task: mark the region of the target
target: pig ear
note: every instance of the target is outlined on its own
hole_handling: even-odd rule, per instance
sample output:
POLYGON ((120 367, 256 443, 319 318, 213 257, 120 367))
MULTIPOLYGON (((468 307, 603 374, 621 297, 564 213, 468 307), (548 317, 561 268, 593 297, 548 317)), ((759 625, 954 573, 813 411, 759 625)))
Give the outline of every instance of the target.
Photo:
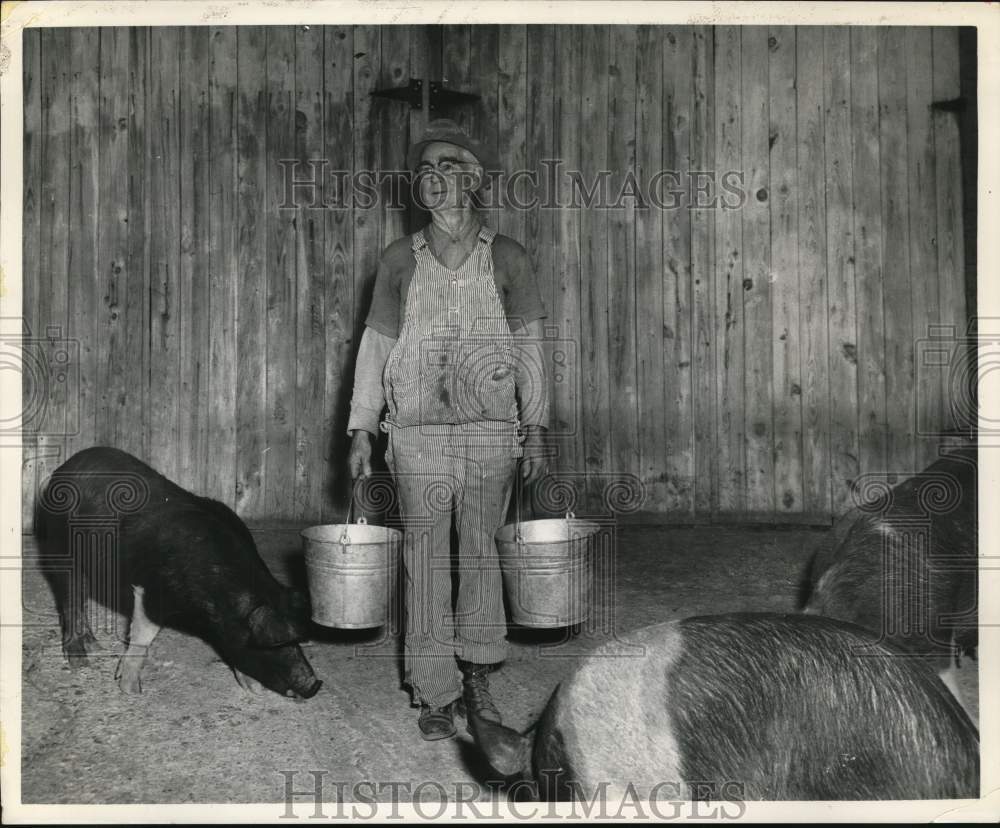
POLYGON ((273 608, 267 605, 259 605, 250 614, 247 619, 251 634, 251 644, 261 647, 274 647, 295 642, 302 638, 301 632, 287 619, 273 608))
POLYGON ((470 709, 467 713, 467 726, 475 741, 494 770, 509 777, 529 771, 532 740, 512 729, 481 717, 470 709))

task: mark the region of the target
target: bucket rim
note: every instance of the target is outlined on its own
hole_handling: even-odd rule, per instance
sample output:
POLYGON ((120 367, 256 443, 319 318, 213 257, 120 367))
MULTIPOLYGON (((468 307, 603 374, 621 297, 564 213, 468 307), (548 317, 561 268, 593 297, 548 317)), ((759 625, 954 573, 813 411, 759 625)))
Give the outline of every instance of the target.
POLYGON ((508 523, 498 528, 494 535, 495 540, 501 543, 512 543, 528 545, 550 545, 554 543, 567 543, 587 539, 596 534, 600 529, 600 525, 593 521, 574 517, 572 518, 560 518, 540 519, 508 523), (533 527, 537 530, 543 528, 542 523, 554 527, 558 525, 568 525, 574 528, 583 530, 580 534, 573 537, 563 537, 543 539, 529 539, 519 535, 518 526, 523 533, 526 527, 533 527))
POLYGON ((380 530, 388 536, 384 540, 374 541, 350 542, 350 546, 365 545, 382 545, 389 541, 400 540, 403 536, 403 532, 396 528, 365 523, 337 523, 335 524, 319 524, 301 529, 298 535, 304 540, 323 543, 340 543, 339 538, 335 540, 317 537, 312 533, 316 530, 324 530, 330 534, 342 533, 353 529, 370 530, 380 530))

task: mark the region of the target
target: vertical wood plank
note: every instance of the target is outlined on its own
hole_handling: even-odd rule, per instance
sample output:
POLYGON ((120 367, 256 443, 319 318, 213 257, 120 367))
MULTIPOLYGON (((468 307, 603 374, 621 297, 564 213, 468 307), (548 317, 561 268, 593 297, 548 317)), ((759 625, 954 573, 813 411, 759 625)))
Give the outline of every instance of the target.
POLYGON ((772 27, 768 33, 768 77, 770 196, 771 295, 772 355, 773 469, 774 509, 779 512, 802 511, 802 399, 800 355, 803 344, 800 333, 798 243, 799 188, 796 179, 798 140, 796 130, 796 40, 794 27, 772 27))
POLYGON ((553 103, 553 138, 558 158, 563 160, 563 165, 555 168, 555 198, 561 207, 554 215, 554 230, 558 254, 555 264, 552 318, 565 345, 553 353, 555 392, 553 400, 553 431, 561 437, 558 443, 559 456, 553 465, 560 475, 579 474, 584 471, 583 394, 585 340, 581 329, 582 277, 581 211, 573 203, 573 186, 568 171, 582 169, 581 127, 582 121, 579 92, 580 76, 582 72, 582 27, 558 25, 555 29, 555 93, 553 103), (558 365, 566 382, 559 382, 555 370, 558 365))
MULTIPOLYGON (((422 94, 429 102, 429 93, 428 84, 441 78, 442 72, 441 63, 442 59, 441 26, 437 25, 410 26, 409 51, 410 58, 409 77, 423 80, 422 94)), ((412 171, 408 170, 406 199, 409 211, 405 230, 406 234, 412 234, 427 224, 429 220, 429 213, 422 208, 415 197, 412 187, 412 171)), ((407 148, 422 135, 430 118, 429 108, 423 105, 421 109, 409 109, 409 132, 407 140, 407 148)))
POLYGON ((124 406, 129 394, 141 393, 141 388, 127 386, 126 365, 136 356, 126 350, 125 330, 130 316, 141 312, 141 308, 127 306, 126 284, 133 275, 127 270, 128 238, 128 176, 121 173, 128 168, 128 30, 121 28, 103 28, 99 30, 100 46, 100 97, 98 121, 99 171, 99 196, 97 272, 101 282, 101 304, 97 320, 98 373, 97 380, 99 399, 94 441, 99 444, 117 446, 117 435, 124 422, 124 406))
MULTIPOLYGON (((323 489, 324 403, 326 350, 325 345, 325 281, 324 277, 325 217, 322 210, 304 206, 293 210, 298 226, 297 235, 295 357, 296 380, 295 395, 294 515, 297 519, 318 520, 322 512, 323 489)), ((295 31, 295 158, 303 163, 324 157, 324 34, 321 27, 296 26, 295 31)), ((325 203, 325 189, 321 182, 317 194, 318 204, 325 203)), ((325 168, 317 164, 315 175, 320 178, 325 168)))
POLYGON ((852 214, 854 200, 853 173, 851 91, 852 83, 850 29, 843 27, 825 27, 822 31, 823 44, 822 79, 823 86, 826 223, 826 267, 828 278, 828 332, 830 468, 831 507, 832 515, 840 515, 852 508, 851 487, 859 472, 858 419, 858 332, 855 286, 855 243, 852 214))
POLYGON ((877 73, 872 71, 878 60, 878 31, 870 26, 850 29, 852 142, 854 197, 853 219, 858 326, 859 473, 863 474, 886 470, 886 366, 884 332, 882 237, 882 216, 880 202, 881 158, 879 136, 879 113, 877 73))
MULTIPOLYGON (((911 359, 915 359, 920 346, 940 323, 936 237, 936 181, 935 166, 936 152, 930 105, 933 101, 932 30, 928 27, 907 27, 905 31, 906 121, 907 144, 908 216, 910 247, 909 283, 912 304, 913 332, 911 343, 911 359)), ((938 372, 914 363, 914 381, 915 423, 914 436, 915 470, 928 466, 937 458, 938 434, 944 419, 938 372)))
MULTIPOLYGON (((359 26, 354 28, 354 55, 353 90, 354 112, 353 151, 356 171, 376 174, 381 167, 381 143, 378 138, 380 119, 369 93, 377 88, 378 68, 381 64, 380 34, 377 26, 359 26)), ((382 228, 382 214, 377 199, 359 191, 353 208, 354 304, 352 323, 355 355, 360 340, 363 324, 369 308, 380 252, 391 240, 383 241, 382 228)))
MULTIPOLYGON (((663 222, 676 216, 676 211, 668 214, 661 206, 663 198, 646 191, 646 183, 663 169, 664 143, 670 141, 671 114, 664 114, 665 81, 664 56, 670 37, 676 47, 677 34, 651 26, 639 26, 636 32, 635 75, 630 81, 635 83, 635 172, 644 192, 644 203, 634 210, 635 231, 636 359, 638 445, 638 474, 645 488, 647 500, 644 508, 655 512, 668 509, 670 477, 667 473, 668 448, 666 428, 668 389, 665 385, 668 375, 676 381, 676 367, 670 354, 671 371, 666 367, 665 350, 670 341, 664 335, 668 325, 666 295, 671 277, 664 264, 663 222)), ((671 306, 670 326, 672 334, 675 326, 671 306)))
POLYGON ((237 29, 233 27, 214 27, 209 30, 208 98, 209 160, 209 204, 208 275, 210 334, 207 384, 209 395, 207 408, 206 489, 210 494, 233 508, 236 495, 237 441, 236 427, 237 419, 236 401, 238 354, 237 345, 237 286, 244 276, 239 267, 237 194, 237 29))
MULTIPOLYGON (((472 70, 471 36, 473 27, 468 25, 446 25, 441 27, 442 59, 442 86, 459 91, 472 91, 476 94, 482 94, 483 90, 473 89, 472 70)), ((474 107, 459 107, 454 111, 442 111, 431 104, 429 119, 448 117, 455 121, 468 130, 473 130, 476 125, 474 107)))
MULTIPOLYGON (((508 79, 501 82, 501 158, 510 153, 503 165, 507 176, 524 168, 538 175, 536 186, 513 193, 515 200, 536 197, 540 203, 552 191, 546 184, 544 162, 554 158, 554 92, 556 84, 555 26, 518 26, 501 29, 501 76, 508 79), (510 145, 518 140, 522 122, 526 150, 519 155, 510 145), (517 65, 517 56, 524 54, 526 64, 523 69, 517 65)), ((543 324, 550 332, 557 331, 560 338, 566 335, 559 327, 555 309, 557 247, 554 211, 537 203, 529 208, 516 203, 505 211, 501 229, 524 245, 535 268, 536 278, 547 314, 543 324)), ((558 415, 556 408, 557 383, 553 363, 554 351, 565 353, 565 348, 548 341, 543 346, 549 389, 550 411, 550 435, 558 415)), ((560 469, 559 458, 550 461, 550 469, 560 469)), ((564 384, 568 379, 560 368, 560 379, 564 384)))
MULTIPOLYGON (((378 87, 378 76, 383 58, 381 51, 380 28, 371 26, 359 26, 354 28, 354 115, 355 119, 354 140, 354 154, 355 170, 371 171, 375 174, 385 166, 382 157, 382 145, 378 135, 382 119, 379 106, 370 96, 370 92, 378 87)), ((392 240, 385 237, 382 226, 383 213, 380 204, 363 196, 355 200, 353 214, 354 222, 353 241, 354 267, 353 352, 355 356, 371 301, 380 253, 392 240)))
MULTIPOLYGON (((471 117, 467 125, 471 135, 481 141, 496 158, 499 154, 499 37, 501 26, 479 24, 469 26, 469 61, 467 86, 457 87, 463 91, 472 91, 481 97, 473 107, 469 107, 471 117)), ((491 199, 491 209, 483 210, 483 220, 486 225, 497 230, 501 212, 495 204, 495 200, 491 199)))
POLYGON ((636 111, 635 69, 636 65, 636 28, 630 25, 611 26, 610 42, 608 112, 608 162, 612 171, 610 197, 613 206, 608 215, 608 262, 607 267, 609 310, 609 377, 614 379, 607 393, 610 402, 612 465, 610 471, 614 474, 635 473, 639 472, 638 427, 638 395, 636 385, 636 281, 635 258, 635 198, 628 194, 628 175, 635 175, 636 111))
POLYGON ((914 334, 910 271, 909 185, 907 121, 906 32, 902 27, 879 28, 878 47, 879 141, 880 151, 883 278, 884 282, 886 399, 891 402, 886 409, 888 471, 905 474, 915 470, 914 435, 914 417, 915 409, 913 348, 914 334))
POLYGON ((249 517, 268 514, 264 502, 267 405, 266 389, 267 207, 267 137, 268 109, 266 76, 267 54, 267 30, 262 27, 240 27, 237 31, 237 155, 239 240, 238 251, 240 276, 237 289, 237 348, 236 431, 238 447, 236 458, 236 510, 241 516, 249 517))
POLYGON ((183 486, 197 492, 204 492, 206 483, 208 373, 210 328, 208 252, 209 244, 208 87, 208 29, 204 27, 184 27, 181 31, 180 49, 181 83, 179 100, 180 166, 180 278, 179 289, 180 335, 180 372, 178 392, 180 411, 180 434, 176 449, 180 457, 180 476, 176 479, 183 486))
MULTIPOLYGON (((406 216, 402 197, 405 192, 401 175, 405 172, 410 118, 408 107, 395 102, 382 101, 378 106, 380 121, 379 138, 382 144, 380 174, 384 176, 379 188, 382 200, 383 247, 406 234, 406 216)), ((408 83, 410 63, 410 27, 400 26, 384 26, 380 28, 382 58, 378 73, 378 88, 400 87, 408 83)))
MULTIPOLYGON (((714 364, 718 429, 716 462, 718 466, 716 504, 720 512, 741 512, 745 510, 744 375, 744 353, 742 221, 739 195, 725 192, 720 195, 721 203, 715 216, 715 319, 716 359, 714 364)), ((736 172, 731 184, 745 188, 749 184, 742 172, 741 28, 732 26, 717 28, 715 36, 715 79, 716 111, 715 128, 717 177, 736 172)))
MULTIPOLYGON (((442 53, 442 86, 459 91, 468 91, 481 95, 484 91, 475 87, 472 72, 471 34, 474 27, 467 25, 446 25, 441 27, 442 53)), ((429 103, 428 119, 432 120, 445 117, 450 118, 478 138, 482 137, 477 133, 478 121, 477 114, 474 107, 468 106, 459 107, 454 110, 437 108, 434 103, 429 103)))
POLYGON ((99 147, 98 124, 100 64, 99 28, 76 28, 71 33, 69 59, 72 71, 70 216, 69 240, 70 250, 69 297, 70 329, 80 344, 80 368, 78 386, 79 416, 77 429, 68 433, 67 453, 71 454, 94 444, 99 392, 98 302, 103 287, 97 267, 99 212, 99 147))
MULTIPOLYGON (((586 472, 588 508, 601 509, 601 497, 611 466, 608 343, 608 229, 607 210, 585 205, 580 216, 581 250, 581 342, 583 373, 581 388, 583 395, 584 468, 586 472)), ((606 177, 598 178, 599 172, 608 169, 608 99, 609 27, 588 25, 582 32, 582 68, 580 84, 581 132, 589 138, 581 144, 581 170, 585 187, 607 187, 606 177)), ((597 188, 593 198, 601 200, 601 191, 597 188)))
POLYGON ((80 411, 76 375, 79 370, 79 341, 69 329, 68 288, 70 269, 69 216, 70 211, 71 67, 66 59, 70 49, 70 30, 62 28, 43 29, 40 34, 41 64, 39 165, 40 169, 40 239, 38 253, 38 315, 34 335, 45 340, 44 357, 46 366, 53 366, 65 360, 69 368, 66 382, 60 382, 49 373, 42 391, 45 397, 45 407, 41 419, 38 446, 39 459, 36 468, 36 483, 41 486, 50 473, 66 459, 67 431, 76 429, 80 411))
MULTIPOLYGON (((529 240, 526 235, 526 224, 530 211, 518 207, 518 202, 532 195, 531 188, 518 187, 519 193, 512 193, 506 183, 520 170, 534 170, 537 166, 529 164, 528 154, 536 145, 528 145, 529 114, 528 77, 531 81, 533 102, 539 102, 539 96, 551 91, 551 84, 544 92, 538 88, 546 72, 551 72, 551 59, 543 62, 532 61, 527 42, 527 27, 523 25, 498 27, 497 104, 498 155, 503 176, 497 181, 494 201, 497 205, 498 230, 527 246, 530 254, 538 254, 536 220, 535 239, 529 240)), ((542 296, 547 295, 551 283, 545 278, 542 296)), ((551 32, 551 27, 531 27, 536 30, 551 32)), ((540 265, 536 255, 531 255, 537 269, 540 265)), ((531 211, 533 221, 538 219, 537 210, 531 211)), ((538 128, 537 120, 533 125, 538 128)))
MULTIPOLYGON (((24 29, 22 37, 23 51, 23 191, 22 214, 22 308, 24 331, 29 332, 33 342, 29 347, 34 356, 42 356, 41 339, 44 335, 43 314, 47 298, 40 293, 39 251, 40 231, 42 169, 41 164, 42 71, 41 64, 41 31, 37 29, 24 29)), ((36 475, 41 461, 39 454, 39 435, 45 413, 44 401, 47 389, 39 373, 22 362, 22 499, 21 522, 23 532, 33 532, 33 511, 38 480, 36 475)))
POLYGON ((148 200, 152 192, 149 188, 151 161, 149 150, 149 78, 150 30, 146 28, 129 28, 128 33, 128 71, 127 152, 128 188, 127 219, 128 223, 125 297, 126 321, 124 332, 126 360, 125 367, 127 394, 117 431, 116 445, 143 458, 150 457, 148 424, 150 408, 149 389, 151 340, 149 334, 151 306, 150 230, 152 214, 148 200))
MULTIPOLYGON (((965 266, 964 261, 962 211, 962 177, 958 121, 955 114, 943 111, 933 114, 933 124, 935 153, 937 266, 941 324, 954 326, 952 336, 958 338, 965 335, 967 326, 964 285, 965 266)), ((933 30, 932 40, 933 60, 933 97, 935 101, 953 100, 960 95, 958 30, 951 27, 938 27, 933 30)), ((940 385, 939 391, 943 403, 942 422, 943 428, 953 428, 976 414, 960 408, 962 397, 956 393, 948 370, 939 369, 940 385)), ((965 357, 954 350, 954 344, 950 342, 945 346, 952 354, 952 360, 965 357)))
MULTIPOLYGON (((714 207, 698 207, 699 203, 710 204, 713 196, 699 196, 692 191, 691 293, 692 315, 692 377, 695 445, 695 510, 704 513, 711 512, 716 475, 714 351, 713 335, 714 323, 714 207)), ((711 27, 697 27, 694 32, 693 51, 693 79, 691 153, 691 171, 711 171, 714 163, 714 101, 713 97, 714 39, 711 27)), ((703 185, 704 180, 692 183, 695 189, 703 185)))
POLYGON ((693 256, 698 255, 703 262, 706 253, 693 254, 692 206, 689 197, 690 172, 694 170, 692 137, 694 104, 694 47, 695 29, 691 27, 671 27, 661 39, 663 44, 663 170, 670 173, 664 180, 662 199, 666 207, 662 217, 663 237, 664 296, 662 309, 664 322, 663 336, 666 402, 666 436, 665 441, 668 509, 693 515, 695 503, 696 458, 693 367, 694 337, 692 306, 693 274, 693 256))
MULTIPOLYGON (((355 346, 353 335, 355 300, 352 192, 343 185, 336 194, 327 192, 327 202, 335 205, 325 212, 324 259, 326 266, 325 317, 326 343, 324 409, 324 430, 326 438, 323 456, 326 473, 323 489, 330 494, 322 500, 323 522, 337 522, 343 519, 349 484, 345 460, 348 449, 346 433, 349 404, 352 392, 350 382, 355 346)), ((355 169, 353 139, 354 40, 352 27, 347 26, 325 27, 324 94, 325 98, 324 157, 329 159, 331 171, 343 171, 344 175, 333 179, 346 182, 347 175, 355 169)))
POLYGON ((768 52, 768 29, 761 27, 747 27, 742 30, 741 71, 743 106, 742 131, 742 155, 749 196, 743 211, 744 298, 746 389, 746 504, 749 511, 774 511, 773 429, 771 391, 772 387, 772 282, 770 234, 770 202, 773 189, 769 169, 768 52))
MULTIPOLYGON (((830 482, 833 469, 830 438, 830 413, 835 403, 830 398, 828 327, 830 320, 828 297, 830 277, 827 270, 827 183, 825 159, 824 82, 826 75, 835 72, 844 73, 848 57, 843 54, 844 66, 825 67, 823 29, 819 27, 799 27, 796 32, 796 103, 798 222, 797 269, 799 276, 799 317, 802 450, 800 455, 802 498, 801 511, 831 516, 830 482)), ((829 185, 835 189, 838 182, 832 181, 829 185)))
MULTIPOLYGON (((422 94, 429 96, 428 84, 432 80, 438 80, 441 76, 442 44, 442 26, 438 25, 409 26, 410 77, 423 81, 422 94)), ((430 117, 427 106, 420 109, 410 109, 409 134, 412 142, 423 132, 430 117)))
POLYGON ((151 302, 150 312, 149 431, 149 463, 169 478, 178 480, 180 469, 179 445, 181 429, 179 405, 180 349, 180 190, 179 81, 180 28, 162 27, 151 31, 149 68, 150 76, 149 131, 150 278, 151 302))
POLYGON ((295 211, 275 209, 284 197, 284 185, 278 160, 293 158, 295 150, 295 110, 293 102, 295 87, 295 26, 268 27, 267 34, 267 200, 266 207, 267 225, 266 384, 267 414, 265 434, 266 446, 265 513, 269 518, 292 514, 295 482, 295 398, 296 262, 299 228, 295 211))

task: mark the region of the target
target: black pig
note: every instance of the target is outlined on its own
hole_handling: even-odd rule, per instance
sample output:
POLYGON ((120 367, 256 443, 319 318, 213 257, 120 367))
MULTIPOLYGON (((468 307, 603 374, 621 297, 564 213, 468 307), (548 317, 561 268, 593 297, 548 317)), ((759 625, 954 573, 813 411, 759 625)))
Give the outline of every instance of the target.
POLYGON ((597 649, 554 692, 531 737, 470 714, 468 728, 493 768, 504 775, 530 775, 544 800, 563 800, 626 796, 672 800, 830 800, 956 798, 977 797, 979 784, 979 738, 969 717, 925 663, 907 658, 860 627, 816 616, 749 613, 699 617, 643 628, 597 649))
POLYGON ((870 506, 853 508, 837 524, 814 555, 807 581, 809 593, 803 611, 852 622, 883 636, 885 640, 929 661, 958 696, 951 670, 954 654, 973 653, 978 643, 977 618, 977 475, 976 448, 969 447, 944 455, 926 469, 889 490, 883 489, 870 506))
POLYGON ((296 642, 307 636, 308 604, 300 594, 281 585, 267 569, 245 524, 225 504, 189 493, 131 455, 113 448, 94 447, 75 454, 55 471, 38 497, 35 525, 43 567, 54 592, 61 620, 64 653, 73 667, 83 666, 95 640, 85 613, 89 574, 95 566, 109 567, 115 582, 131 584, 134 600, 127 651, 120 659, 116 676, 123 692, 141 692, 141 672, 147 650, 165 621, 178 621, 203 633, 233 669, 240 684, 255 691, 259 683, 284 696, 311 698, 322 685, 296 642))

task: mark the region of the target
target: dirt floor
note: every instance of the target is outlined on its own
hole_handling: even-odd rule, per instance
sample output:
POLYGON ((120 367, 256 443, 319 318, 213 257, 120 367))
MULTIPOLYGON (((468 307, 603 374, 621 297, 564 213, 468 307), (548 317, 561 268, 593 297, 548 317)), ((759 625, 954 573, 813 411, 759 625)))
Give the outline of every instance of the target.
MULTIPOLYGON (((451 797, 461 784, 487 778, 460 719, 458 738, 431 743, 421 740, 407 692, 401 687, 398 641, 381 631, 341 632, 319 628, 305 651, 324 686, 311 701, 293 701, 268 692, 258 696, 243 690, 209 644, 175 630, 163 629, 151 649, 140 696, 120 694, 113 676, 128 626, 122 616, 106 610, 94 630, 104 649, 87 670, 71 671, 62 657, 54 601, 41 573, 27 569, 24 576, 22 800, 27 803, 282 803, 289 779, 297 790, 310 789, 319 777, 327 801, 350 799, 355 783, 381 783, 380 802, 392 799, 390 783, 398 782, 399 800, 440 798, 440 784, 451 797)), ((596 608, 593 622, 575 633, 512 628, 509 660, 490 680, 508 724, 523 730, 538 715, 556 684, 571 670, 580 653, 618 632, 690 615, 738 611, 792 611, 796 606, 799 586, 810 552, 824 531, 809 528, 635 527, 618 528, 612 577, 600 566, 599 591, 611 598, 596 608)), ((280 580, 305 586, 298 524, 271 524, 252 527, 264 560, 280 580)), ((966 700, 977 715, 977 666, 967 659, 958 679, 966 700)), ((305 815, 311 805, 295 809, 305 815)))

